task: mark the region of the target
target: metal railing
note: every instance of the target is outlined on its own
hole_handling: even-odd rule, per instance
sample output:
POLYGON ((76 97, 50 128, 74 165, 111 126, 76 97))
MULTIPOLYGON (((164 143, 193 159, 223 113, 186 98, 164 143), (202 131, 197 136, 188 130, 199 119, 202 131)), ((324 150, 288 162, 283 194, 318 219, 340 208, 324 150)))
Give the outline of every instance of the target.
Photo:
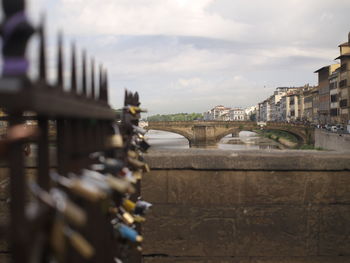
POLYGON ((58 37, 56 83, 50 84, 47 79, 46 42, 43 22, 38 28, 34 28, 27 20, 24 0, 3 0, 4 18, 2 29, 3 74, 0 80, 0 107, 6 110, 9 129, 25 123, 28 118, 24 116, 24 112, 32 112, 30 119, 35 120, 39 134, 31 141, 37 144, 37 177, 31 180, 25 176, 23 145, 29 141, 19 140, 11 143, 6 154, 10 172, 10 218, 9 237, 13 262, 123 262, 131 262, 130 256, 125 255, 128 247, 138 247, 141 238, 136 231, 139 227, 135 222, 144 221, 142 216, 151 204, 137 199, 137 183, 142 172, 148 171, 148 167, 142 160, 142 153, 149 147, 143 138, 143 130, 137 127, 140 113, 138 94, 126 92, 122 120, 117 123, 115 111, 108 105, 108 84, 107 71, 100 65, 98 73, 98 85, 95 85, 95 64, 92 59, 87 73, 87 54, 82 52, 81 75, 77 74, 77 53, 74 44, 72 48, 69 89, 65 89, 64 76, 65 72, 62 37, 58 37), (27 75, 29 64, 25 54, 27 43, 34 35, 39 37, 38 56, 39 54, 38 77, 32 81, 27 75), (56 154, 51 157, 50 148, 53 143, 56 154), (77 87, 79 78, 81 85, 77 87), (54 144, 51 137, 56 138, 54 144))

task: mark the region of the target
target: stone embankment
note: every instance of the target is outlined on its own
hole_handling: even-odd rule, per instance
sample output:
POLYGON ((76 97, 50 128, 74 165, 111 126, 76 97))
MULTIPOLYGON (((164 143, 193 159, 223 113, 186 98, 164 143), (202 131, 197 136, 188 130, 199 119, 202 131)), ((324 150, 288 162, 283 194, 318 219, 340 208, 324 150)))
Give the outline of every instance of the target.
POLYGON ((265 131, 257 131, 260 136, 263 136, 273 140, 279 143, 284 147, 294 149, 292 148, 297 148, 298 146, 297 138, 290 134, 284 132, 278 131, 266 130, 268 131, 263 130, 265 131))
POLYGON ((159 151, 151 152, 145 157, 153 170, 144 177, 141 188, 142 197, 154 203, 154 208, 143 228, 143 232, 145 239, 143 255, 144 263, 171 263, 176 262, 197 263, 201 262, 212 263, 330 263, 345 263, 350 261, 350 154, 321 151, 274 150, 264 151, 231 151, 190 149, 186 150, 159 151))
POLYGON ((350 151, 350 134, 341 134, 327 131, 319 129, 315 129, 315 147, 318 147, 329 150, 342 151, 350 151))

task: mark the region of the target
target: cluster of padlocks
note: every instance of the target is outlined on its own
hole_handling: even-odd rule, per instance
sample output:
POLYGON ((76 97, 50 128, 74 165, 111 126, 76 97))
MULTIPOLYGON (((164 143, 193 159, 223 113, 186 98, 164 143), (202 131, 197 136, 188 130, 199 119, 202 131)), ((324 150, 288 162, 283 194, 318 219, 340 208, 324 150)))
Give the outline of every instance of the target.
POLYGON ((142 111, 139 101, 138 93, 125 92, 125 103, 120 120, 112 124, 113 134, 107 137, 108 144, 114 146, 103 152, 94 152, 89 155, 89 163, 78 172, 69 172, 65 175, 61 175, 56 171, 50 171, 51 187, 47 190, 43 190, 33 179, 29 184, 32 193, 35 198, 30 207, 30 211, 37 215, 36 207, 46 207, 45 214, 50 214, 50 220, 44 219, 47 225, 45 230, 47 234, 37 246, 39 251, 32 253, 34 262, 130 262, 128 258, 133 249, 140 252, 143 239, 139 232, 139 224, 145 220, 145 214, 152 205, 141 198, 138 192, 138 185, 143 173, 149 171, 149 166, 144 162, 142 154, 150 147, 144 137, 146 131, 137 125, 142 111))

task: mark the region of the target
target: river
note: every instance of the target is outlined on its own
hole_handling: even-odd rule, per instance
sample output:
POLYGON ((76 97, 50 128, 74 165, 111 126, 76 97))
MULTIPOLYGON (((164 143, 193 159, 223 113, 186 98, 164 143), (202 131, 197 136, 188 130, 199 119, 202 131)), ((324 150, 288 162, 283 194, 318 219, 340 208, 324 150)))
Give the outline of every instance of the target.
MULTIPOLYGON (((247 131, 243 131, 239 133, 239 137, 233 137, 229 135, 223 138, 218 144, 216 148, 230 150, 246 150, 269 149, 280 149, 281 145, 267 138, 259 137, 256 133, 247 131)), ((151 130, 145 135, 148 141, 152 148, 150 149, 184 149, 189 148, 188 140, 182 136, 177 134, 168 132, 151 130)))

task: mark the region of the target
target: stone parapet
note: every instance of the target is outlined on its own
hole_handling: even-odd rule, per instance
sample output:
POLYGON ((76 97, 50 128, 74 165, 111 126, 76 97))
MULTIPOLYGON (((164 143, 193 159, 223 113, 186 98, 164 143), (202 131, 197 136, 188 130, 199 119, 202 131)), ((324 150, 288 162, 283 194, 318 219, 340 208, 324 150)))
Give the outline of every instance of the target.
POLYGON ((152 151, 145 157, 153 170, 143 178, 141 193, 144 198, 154 203, 154 208, 143 228, 145 240, 144 249, 144 262, 150 263, 195 262, 215 263, 219 262, 276 263, 350 262, 350 154, 308 151, 230 151, 189 149, 172 151, 152 151))
POLYGON ((146 156, 146 160, 154 170, 162 169, 169 170, 187 169, 204 170, 261 170, 274 171, 278 170, 287 171, 313 171, 336 170, 350 170, 350 153, 321 151, 307 150, 261 150, 257 151, 247 150, 234 151, 230 150, 202 149, 176 149, 172 150, 162 150, 152 151, 146 156))

